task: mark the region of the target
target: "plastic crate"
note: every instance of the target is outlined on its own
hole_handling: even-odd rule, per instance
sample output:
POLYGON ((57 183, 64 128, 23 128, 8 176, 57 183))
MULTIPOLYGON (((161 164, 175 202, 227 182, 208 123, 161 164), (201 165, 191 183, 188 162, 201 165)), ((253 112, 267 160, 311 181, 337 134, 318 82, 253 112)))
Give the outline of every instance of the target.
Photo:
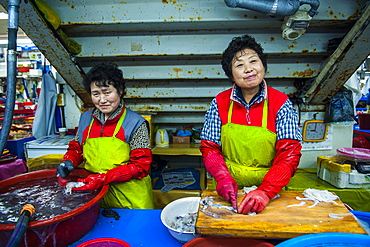
POLYGON ((28 142, 37 139, 33 136, 31 136, 29 137, 23 138, 15 140, 8 140, 6 144, 6 148, 10 151, 11 154, 15 155, 20 159, 26 160, 25 153, 25 149, 24 145, 28 142))
POLYGON ((314 234, 309 234, 293 238, 280 243, 275 246, 276 247, 328 247, 332 246, 339 247, 370 247, 370 237, 369 235, 350 233, 316 233, 314 234))

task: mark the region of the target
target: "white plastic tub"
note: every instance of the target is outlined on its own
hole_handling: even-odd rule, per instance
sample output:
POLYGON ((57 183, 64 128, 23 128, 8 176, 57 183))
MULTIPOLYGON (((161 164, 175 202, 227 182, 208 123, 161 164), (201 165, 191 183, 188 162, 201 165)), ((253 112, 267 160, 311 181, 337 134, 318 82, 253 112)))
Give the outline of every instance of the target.
POLYGON ((201 236, 197 234, 196 235, 195 230, 191 232, 187 231, 182 232, 171 227, 171 224, 175 221, 177 216, 184 216, 190 213, 197 213, 199 207, 200 197, 186 197, 174 201, 168 204, 163 210, 161 214, 161 220, 163 224, 167 227, 170 233, 175 239, 181 243, 185 243, 195 238, 201 236))

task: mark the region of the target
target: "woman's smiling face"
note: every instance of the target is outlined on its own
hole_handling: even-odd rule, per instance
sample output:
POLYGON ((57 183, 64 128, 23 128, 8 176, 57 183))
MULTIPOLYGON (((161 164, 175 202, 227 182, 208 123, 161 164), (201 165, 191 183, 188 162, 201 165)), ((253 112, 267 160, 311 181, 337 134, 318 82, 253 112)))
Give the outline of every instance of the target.
POLYGON ((117 109, 121 101, 119 93, 115 87, 109 84, 109 86, 104 86, 100 87, 95 84, 95 82, 90 83, 91 93, 91 97, 94 104, 96 108, 100 110, 105 116, 105 120, 117 109))
POLYGON ((254 50, 249 49, 245 49, 237 53, 236 54, 232 62, 232 74, 234 82, 241 88, 245 90, 252 89, 256 89, 260 84, 263 81, 265 73, 265 69, 261 60, 258 55, 254 50))

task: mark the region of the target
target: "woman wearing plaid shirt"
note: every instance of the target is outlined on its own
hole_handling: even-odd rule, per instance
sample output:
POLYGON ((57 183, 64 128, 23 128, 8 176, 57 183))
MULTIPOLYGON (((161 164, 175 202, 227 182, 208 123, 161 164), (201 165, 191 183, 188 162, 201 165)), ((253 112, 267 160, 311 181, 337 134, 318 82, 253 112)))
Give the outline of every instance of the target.
POLYGON ((283 187, 287 185, 297 169, 301 155, 301 133, 298 123, 298 115, 287 95, 267 86, 264 76, 267 68, 267 57, 263 52, 263 48, 249 34, 233 39, 223 54, 221 63, 224 71, 233 85, 230 89, 220 93, 213 99, 205 116, 204 126, 201 135, 201 144, 200 148, 203 158, 203 162, 207 170, 214 178, 218 194, 228 200, 239 213, 246 214, 250 212, 261 212, 283 187), (257 185, 257 189, 245 195, 240 205, 237 207, 237 191, 243 187, 257 185))

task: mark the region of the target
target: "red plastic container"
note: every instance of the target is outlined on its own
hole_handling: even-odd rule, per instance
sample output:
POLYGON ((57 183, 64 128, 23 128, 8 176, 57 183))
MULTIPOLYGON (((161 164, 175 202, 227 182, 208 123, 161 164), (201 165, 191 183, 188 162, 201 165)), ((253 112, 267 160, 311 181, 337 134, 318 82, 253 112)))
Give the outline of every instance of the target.
MULTIPOLYGON (((84 205, 76 209, 69 212, 49 219, 37 221, 33 221, 28 224, 28 227, 23 240, 19 246, 46 247, 61 247, 70 245, 83 237, 95 224, 98 218, 100 210, 99 202, 108 190, 108 186, 104 186, 101 190, 98 195, 84 205)), ((56 169, 48 169, 28 173, 0 181, 0 193, 5 193, 8 187, 24 181, 31 181, 35 179, 46 178, 54 178, 56 173, 56 169)), ((16 224, 0 224, 0 247, 5 246, 11 236, 16 224)), ((68 179, 75 182, 78 178, 87 176, 91 173, 83 169, 74 169, 68 177, 68 179)))
POLYGON ((29 72, 29 70, 33 67, 17 67, 18 71, 19 72, 23 73, 24 72, 29 72))
POLYGON ((78 245, 77 247, 130 247, 130 245, 126 242, 118 239, 112 238, 99 238, 97 239, 93 239, 78 245))
POLYGON ((361 113, 359 114, 358 115, 359 125, 360 129, 366 130, 370 130, 370 113, 361 113))

